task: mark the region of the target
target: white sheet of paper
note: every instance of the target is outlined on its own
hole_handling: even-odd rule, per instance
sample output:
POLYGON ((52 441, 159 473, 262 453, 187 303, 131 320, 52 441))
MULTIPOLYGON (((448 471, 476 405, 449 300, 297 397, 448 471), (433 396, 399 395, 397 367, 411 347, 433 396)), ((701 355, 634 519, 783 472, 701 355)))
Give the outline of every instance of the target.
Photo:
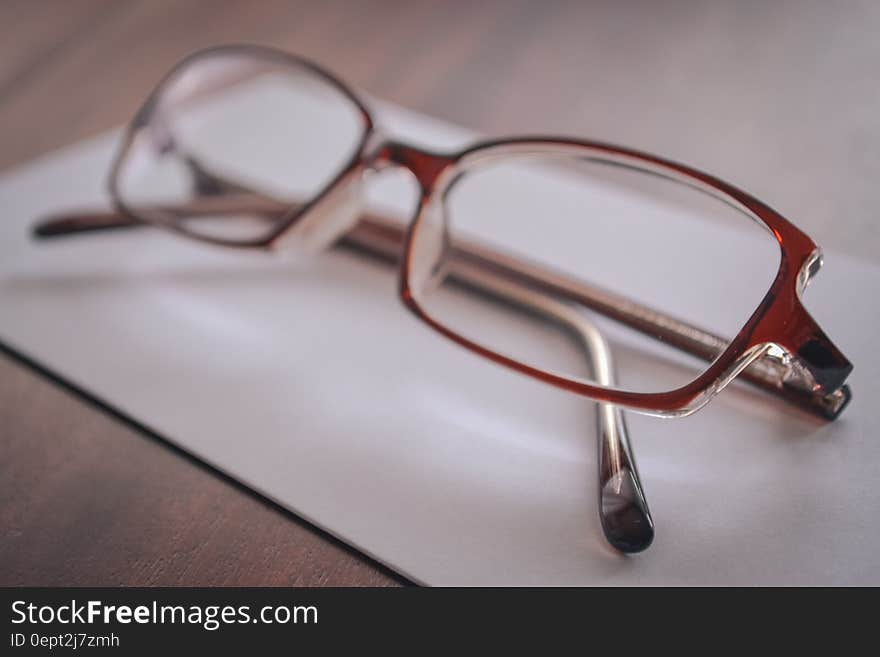
MULTIPOLYGON (((880 584, 880 445, 874 399, 880 398, 877 339, 880 268, 832 252, 806 296, 808 308, 854 363, 854 402, 838 421, 827 425, 741 384, 732 386, 690 419, 666 420, 628 414, 632 438, 657 529, 655 544, 643 555, 625 558, 604 545, 596 512, 596 461, 592 403, 492 365, 439 337, 406 312, 397 299, 394 271, 382 265, 334 251, 305 266, 264 255, 212 249, 154 231, 134 231, 39 243, 30 239, 29 226, 46 211, 107 205, 102 183, 116 140, 115 132, 71 147, 0 176, 0 339, 200 458, 417 582, 439 585, 464 584, 880 584)), ((468 131, 382 104, 383 121, 395 134, 435 146, 459 146, 469 139, 468 131)))

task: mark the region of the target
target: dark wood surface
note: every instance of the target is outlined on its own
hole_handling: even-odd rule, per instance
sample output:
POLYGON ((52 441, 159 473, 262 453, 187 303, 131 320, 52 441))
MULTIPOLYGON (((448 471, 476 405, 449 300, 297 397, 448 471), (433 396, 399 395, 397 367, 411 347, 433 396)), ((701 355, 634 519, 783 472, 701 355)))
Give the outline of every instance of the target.
MULTIPOLYGON (((880 4, 873 2, 601 2, 505 0, 470 1, 216 0, 3 0, 0 4, 0 170, 125 122, 159 76, 185 53, 210 44, 247 41, 276 45, 314 58, 371 94, 490 133, 543 132, 597 137, 663 153, 731 179, 797 219, 820 243, 876 260, 880 257, 880 231, 873 209, 879 204, 880 148, 878 79, 880 4)), ((0 355, 0 584, 67 585, 395 585, 403 580, 329 537, 7 355, 0 355)))

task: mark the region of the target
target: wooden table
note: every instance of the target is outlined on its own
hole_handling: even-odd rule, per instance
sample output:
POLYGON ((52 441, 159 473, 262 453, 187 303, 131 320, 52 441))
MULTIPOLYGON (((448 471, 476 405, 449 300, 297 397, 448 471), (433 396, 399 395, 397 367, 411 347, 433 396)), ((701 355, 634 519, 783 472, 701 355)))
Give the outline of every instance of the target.
MULTIPOLYGON (((663 153, 728 177, 790 215, 822 243, 864 257, 880 259, 880 238, 874 214, 880 177, 878 66, 880 59, 880 4, 852 2, 836 7, 785 1, 744 9, 741 3, 592 3, 513 0, 484 2, 267 0, 257 2, 74 0, 0 2, 0 169, 125 122, 159 76, 186 52, 216 43, 250 41, 283 47, 312 57, 377 96, 490 133, 553 132, 599 137, 663 153)), ((13 356, 4 353, 0 365, 0 585, 396 585, 403 579, 155 437, 96 405, 13 356)))

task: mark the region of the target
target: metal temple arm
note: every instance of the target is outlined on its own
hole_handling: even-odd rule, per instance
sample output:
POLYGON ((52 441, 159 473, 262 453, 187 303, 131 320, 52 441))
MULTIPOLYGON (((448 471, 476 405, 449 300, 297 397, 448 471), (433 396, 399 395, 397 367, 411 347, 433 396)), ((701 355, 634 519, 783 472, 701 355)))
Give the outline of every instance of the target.
MULTIPOLYGON (((598 485, 598 511, 603 531, 610 545, 625 553, 640 552, 650 546, 654 536, 654 526, 634 457, 623 412, 611 404, 597 403, 598 485)), ((588 365, 597 384, 611 387, 615 385, 614 365, 610 348, 599 330, 578 307, 543 294, 512 279, 496 275, 491 270, 470 268, 466 271, 455 274, 466 279, 468 286, 534 312, 567 329, 585 351, 588 365)))

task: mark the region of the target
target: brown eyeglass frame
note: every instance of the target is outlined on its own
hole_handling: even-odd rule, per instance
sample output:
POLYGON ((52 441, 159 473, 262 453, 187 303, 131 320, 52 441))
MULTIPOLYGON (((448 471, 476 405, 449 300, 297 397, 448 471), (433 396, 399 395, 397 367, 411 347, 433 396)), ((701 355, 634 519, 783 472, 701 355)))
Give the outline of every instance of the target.
POLYGON ((553 137, 528 137, 483 141, 453 153, 436 153, 382 137, 367 106, 351 88, 322 67, 296 55, 253 45, 234 45, 199 51, 182 60, 156 87, 127 128, 110 172, 109 189, 116 212, 72 214, 51 218, 35 227, 35 236, 52 237, 83 232, 151 224, 212 244, 242 248, 273 249, 291 235, 308 236, 326 217, 325 211, 368 171, 400 166, 412 173, 421 191, 417 212, 408 225, 370 214, 361 214, 356 224, 343 224, 330 234, 344 244, 392 258, 402 247, 399 292, 404 305, 436 331, 476 353, 516 371, 595 400, 650 414, 666 416, 686 415, 699 409, 737 375, 825 419, 835 419, 850 401, 851 393, 845 382, 854 367, 808 314, 800 297, 822 263, 821 251, 812 239, 777 212, 739 188, 696 169, 640 151, 601 142, 553 137), (531 291, 550 295, 601 314, 710 363, 707 369, 689 384, 664 393, 638 393, 602 387, 535 368, 473 342, 432 318, 422 307, 410 283, 414 264, 414 242, 431 206, 439 201, 460 173, 487 156, 530 153, 560 153, 645 171, 685 184, 723 200, 766 227, 779 243, 780 261, 775 279, 759 306, 731 341, 617 294, 510 257, 479 245, 459 242, 449 245, 453 276, 466 284, 487 275, 531 291), (313 200, 293 208, 235 188, 235 194, 222 195, 202 208, 193 206, 168 210, 170 215, 193 215, 241 210, 243 206, 258 214, 283 218, 264 238, 238 241, 213 238, 185 230, 177 222, 149 219, 127 206, 119 191, 119 175, 137 133, 150 119, 151 111, 169 81, 182 69, 200 59, 220 55, 253 56, 279 64, 302 67, 335 87, 358 109, 364 129, 355 153, 336 177, 313 200))

